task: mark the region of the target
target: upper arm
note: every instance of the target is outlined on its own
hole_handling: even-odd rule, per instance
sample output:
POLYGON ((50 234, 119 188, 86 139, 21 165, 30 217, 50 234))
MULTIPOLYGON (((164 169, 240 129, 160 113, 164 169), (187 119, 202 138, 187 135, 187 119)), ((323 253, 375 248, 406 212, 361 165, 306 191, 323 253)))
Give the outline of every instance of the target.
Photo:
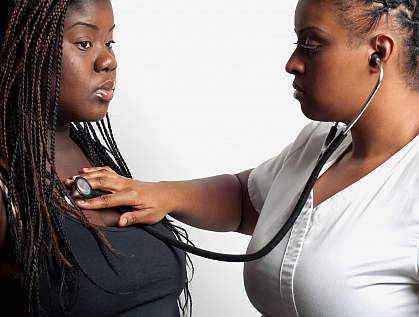
POLYGON ((237 231, 246 234, 252 234, 268 194, 275 179, 282 168, 292 146, 292 142, 277 156, 265 162, 254 169, 248 170, 240 173, 236 175, 240 181, 242 190, 242 218, 241 223, 237 231))
POLYGON ((266 161, 257 167, 252 170, 249 174, 247 180, 247 187, 250 200, 255 210, 259 213, 261 212, 264 205, 266 199, 271 189, 272 185, 282 169, 292 146, 292 142, 278 155, 266 161))

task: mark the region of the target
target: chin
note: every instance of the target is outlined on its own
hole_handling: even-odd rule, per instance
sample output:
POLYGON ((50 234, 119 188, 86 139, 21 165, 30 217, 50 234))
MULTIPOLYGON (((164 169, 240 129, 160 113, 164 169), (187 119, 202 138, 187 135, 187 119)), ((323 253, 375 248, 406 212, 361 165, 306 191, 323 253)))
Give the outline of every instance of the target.
POLYGON ((100 115, 90 117, 87 121, 86 119, 85 122, 96 122, 101 120, 104 119, 107 113, 106 111, 105 113, 104 113, 100 115))
POLYGON ((77 116, 77 118, 73 118, 76 120, 70 120, 73 122, 95 122, 99 121, 105 117, 107 113, 108 112, 102 112, 100 113, 90 113, 86 115, 81 116, 77 116))
POLYGON ((90 107, 92 108, 86 116, 84 116, 83 121, 86 122, 95 122, 100 120, 104 118, 108 112, 109 107, 109 103, 105 104, 101 104, 96 106, 90 107))
POLYGON ((319 105, 315 103, 311 103, 309 104, 301 102, 301 110, 304 115, 309 119, 315 121, 331 122, 335 122, 336 120, 336 116, 331 113, 330 108, 328 109, 324 106, 319 106, 319 105))
POLYGON ((306 117, 311 120, 316 121, 323 121, 321 117, 321 112, 320 112, 315 109, 315 107, 307 107, 307 105, 301 104, 301 110, 305 117, 306 117))

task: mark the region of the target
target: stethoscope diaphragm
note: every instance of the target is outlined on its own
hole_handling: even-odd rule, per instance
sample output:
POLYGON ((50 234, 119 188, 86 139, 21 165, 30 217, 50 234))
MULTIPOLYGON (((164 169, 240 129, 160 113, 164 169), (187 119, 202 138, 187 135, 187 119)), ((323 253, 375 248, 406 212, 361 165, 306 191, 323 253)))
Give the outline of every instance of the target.
POLYGON ((98 190, 93 190, 93 189, 91 185, 87 179, 81 176, 78 176, 74 179, 73 188, 71 192, 71 195, 73 199, 88 199, 104 195, 109 193, 111 192, 107 192, 98 190))

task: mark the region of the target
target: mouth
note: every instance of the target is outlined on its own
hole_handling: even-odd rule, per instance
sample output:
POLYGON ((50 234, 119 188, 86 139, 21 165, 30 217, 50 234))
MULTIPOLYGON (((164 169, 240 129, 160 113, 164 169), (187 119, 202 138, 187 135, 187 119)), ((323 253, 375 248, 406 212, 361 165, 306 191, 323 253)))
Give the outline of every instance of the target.
POLYGON ((294 98, 301 101, 303 97, 304 93, 304 91, 301 86, 294 82, 293 85, 294 90, 295 88, 294 97, 294 98))
POLYGON ((97 98, 101 100, 106 102, 110 102, 113 98, 115 89, 115 81, 113 80, 108 80, 102 84, 95 90, 95 94, 97 98))
POLYGON ((109 90, 100 89, 96 90, 95 95, 100 99, 108 102, 112 100, 114 95, 114 91, 113 90, 109 90))

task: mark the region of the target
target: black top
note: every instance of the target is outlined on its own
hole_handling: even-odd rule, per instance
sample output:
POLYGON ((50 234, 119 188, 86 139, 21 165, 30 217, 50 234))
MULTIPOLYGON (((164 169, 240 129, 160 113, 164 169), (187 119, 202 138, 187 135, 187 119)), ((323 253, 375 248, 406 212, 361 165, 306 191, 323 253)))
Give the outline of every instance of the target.
MULTIPOLYGON (((185 257, 184 253, 165 244, 144 231, 138 226, 122 228, 110 227, 99 227, 118 254, 114 254, 107 250, 111 266, 107 261, 92 233, 71 216, 67 215, 64 218, 64 228, 72 246, 72 250, 81 267, 94 282, 90 281, 85 275, 78 273, 78 280, 79 290, 71 293, 68 288, 64 287, 62 298, 65 302, 72 300, 74 304, 64 316, 103 317, 110 316, 179 317, 179 312, 177 301, 183 289, 186 276, 185 257)), ((46 312, 48 316, 57 316, 61 310, 59 302, 60 277, 43 273, 41 277, 40 288, 41 305, 46 312)), ((160 223, 154 227, 168 235, 173 235, 165 226, 160 223)))

